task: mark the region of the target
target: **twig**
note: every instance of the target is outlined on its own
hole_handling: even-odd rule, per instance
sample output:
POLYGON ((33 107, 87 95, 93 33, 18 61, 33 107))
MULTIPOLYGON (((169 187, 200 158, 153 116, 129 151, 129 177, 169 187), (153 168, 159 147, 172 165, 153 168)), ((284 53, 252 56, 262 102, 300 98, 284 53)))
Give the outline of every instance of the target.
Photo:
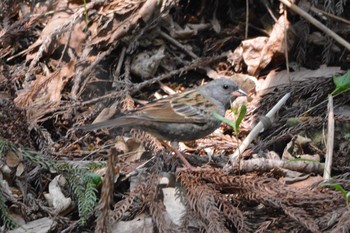
POLYGON ((126 47, 123 47, 123 48, 119 57, 119 59, 118 64, 114 73, 114 78, 113 82, 112 87, 117 87, 117 83, 119 79, 122 66, 125 56, 126 52, 126 47))
POLYGON ((285 47, 284 45, 285 50, 284 50, 286 62, 286 69, 288 77, 289 83, 291 86, 291 78, 289 65, 288 48, 288 34, 286 25, 288 20, 287 15, 287 10, 285 6, 284 7, 284 22, 283 26, 284 32, 284 39, 285 47))
POLYGON ((330 179, 331 175, 331 170, 333 157, 334 141, 334 117, 333 100, 333 96, 331 95, 329 95, 328 100, 328 123, 327 148, 326 155, 324 172, 323 177, 326 180, 330 179))
POLYGON ((68 46, 70 42, 72 33, 72 29, 73 25, 70 25, 70 28, 68 32, 67 42, 66 42, 60 58, 58 64, 57 63, 56 68, 57 70, 60 66, 61 68, 61 63, 63 59, 64 55, 66 52, 68 48, 68 46))
POLYGON ((265 6, 267 10, 271 17, 274 21, 276 24, 278 21, 278 20, 275 15, 274 16, 273 10, 272 10, 270 5, 272 5, 267 1, 263 1, 263 3, 265 6))
POLYGON ((227 171, 237 173, 237 171, 233 170, 240 162, 240 172, 247 173, 257 171, 257 167, 259 172, 268 172, 274 169, 281 169, 283 168, 288 170, 301 172, 309 174, 312 173, 321 174, 324 168, 323 164, 319 162, 307 161, 300 161, 294 160, 296 161, 284 160, 268 159, 262 158, 252 159, 239 161, 235 161, 235 165, 229 167, 227 171))
POLYGON ((336 41, 343 46, 348 50, 350 50, 350 43, 349 43, 341 37, 335 33, 330 29, 303 10, 296 5, 292 3, 287 0, 278 0, 287 6, 296 13, 303 17, 307 20, 312 24, 331 37, 336 41))
POLYGON ((300 7, 308 9, 316 14, 321 15, 325 15, 329 17, 342 22, 348 24, 350 24, 350 21, 341 17, 335 15, 317 8, 314 6, 310 4, 312 3, 305 1, 301 1, 299 5, 300 7))
POLYGON ((245 30, 245 39, 248 39, 248 35, 249 23, 249 0, 246 0, 246 15, 245 30))
MULTIPOLYGON (((230 160, 232 165, 236 164, 236 161, 239 155, 239 153, 243 153, 244 151, 254 139, 255 139, 262 129, 264 129, 264 125, 262 121, 260 121, 252 130, 239 147, 234 153, 229 155, 230 160)), ((287 93, 265 116, 271 120, 271 119, 275 114, 286 102, 290 96, 290 93, 287 93)), ((229 169, 229 164, 226 164, 224 168, 225 170, 229 169)))
POLYGON ((179 48, 186 53, 191 57, 194 59, 198 59, 198 56, 188 49, 183 46, 183 45, 173 38, 164 32, 160 30, 159 29, 159 34, 166 40, 173 44, 177 47, 179 48))

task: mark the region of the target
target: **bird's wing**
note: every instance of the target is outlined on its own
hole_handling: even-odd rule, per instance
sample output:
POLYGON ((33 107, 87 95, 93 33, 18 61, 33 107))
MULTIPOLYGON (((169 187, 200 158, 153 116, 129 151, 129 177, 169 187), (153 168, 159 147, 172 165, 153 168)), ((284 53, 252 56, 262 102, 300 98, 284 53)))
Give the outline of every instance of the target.
POLYGON ((172 99, 167 98, 158 100, 154 102, 150 103, 134 112, 141 117, 152 119, 153 121, 175 123, 197 123, 199 124, 206 123, 208 119, 208 114, 213 107, 213 104, 199 93, 194 91, 190 91, 176 96, 171 98, 172 99))

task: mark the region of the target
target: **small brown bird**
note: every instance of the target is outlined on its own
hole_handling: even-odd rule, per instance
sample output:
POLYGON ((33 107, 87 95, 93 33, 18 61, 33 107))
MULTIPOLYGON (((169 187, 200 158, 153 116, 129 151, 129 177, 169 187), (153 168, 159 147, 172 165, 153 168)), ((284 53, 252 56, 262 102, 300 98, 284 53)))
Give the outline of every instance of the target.
MULTIPOLYGON (((233 80, 221 78, 211 81, 204 85, 188 91, 170 96, 166 98, 157 100, 149 103, 144 106, 110 120, 105 121, 82 127, 82 129, 89 131, 94 130, 111 127, 137 128, 150 133, 161 140, 178 141, 187 141, 199 139, 211 133, 220 126, 221 121, 214 117, 214 113, 224 116, 226 111, 230 106, 230 102, 234 100, 237 96, 246 95, 233 80)), ((186 160, 179 155, 187 167, 190 166, 186 160)))
POLYGON ((230 102, 234 100, 236 96, 247 95, 244 91, 240 89, 236 83, 229 79, 216 79, 204 85, 188 91, 170 96, 166 98, 157 100, 149 103, 124 115, 105 121, 82 127, 82 129, 89 131, 94 130, 111 127, 125 127, 138 128, 150 133, 159 139, 163 140, 178 141, 187 141, 199 139, 211 133, 220 126, 221 121, 214 117, 214 112, 224 117, 226 111, 230 106, 230 102))

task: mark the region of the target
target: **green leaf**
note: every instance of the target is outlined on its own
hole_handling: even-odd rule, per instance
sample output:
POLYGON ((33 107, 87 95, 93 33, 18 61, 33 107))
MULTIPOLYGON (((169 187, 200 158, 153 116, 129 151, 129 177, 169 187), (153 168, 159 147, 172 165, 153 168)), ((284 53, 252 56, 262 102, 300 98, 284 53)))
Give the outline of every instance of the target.
POLYGON ((233 128, 235 127, 234 124, 235 126, 234 122, 222 116, 215 112, 213 112, 213 116, 219 120, 224 122, 231 126, 233 128))
POLYGON ((349 202, 350 192, 347 192, 346 195, 346 199, 345 197, 346 201, 346 203, 348 210, 350 206, 349 207, 349 202))
POLYGON ((232 105, 232 102, 231 105, 231 110, 234 116, 236 116, 238 113, 239 107, 237 106, 232 105))
POLYGON ((337 77, 333 77, 333 80, 336 86, 336 89, 330 94, 333 95, 339 93, 341 93, 349 90, 350 88, 350 71, 347 72, 347 73, 341 76, 337 77))
POLYGON ((244 104, 243 104, 240 109, 240 111, 237 119, 233 128, 237 137, 238 133, 239 127, 242 121, 245 116, 247 109, 246 105, 244 104))
POLYGON ((92 181, 95 186, 95 187, 99 187, 102 183, 102 179, 101 176, 97 175, 93 173, 87 173, 83 176, 86 176, 84 177, 92 181))
POLYGON ((322 185, 325 186, 329 186, 340 192, 343 197, 345 198, 347 197, 347 193, 341 185, 336 183, 326 183, 322 185))

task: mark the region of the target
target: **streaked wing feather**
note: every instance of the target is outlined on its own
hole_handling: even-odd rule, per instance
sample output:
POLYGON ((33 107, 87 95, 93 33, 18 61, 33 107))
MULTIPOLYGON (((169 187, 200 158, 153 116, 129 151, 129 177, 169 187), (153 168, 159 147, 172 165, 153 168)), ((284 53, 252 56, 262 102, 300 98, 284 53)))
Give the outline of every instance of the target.
POLYGON ((181 94, 169 101, 169 99, 162 99, 148 104, 146 108, 141 108, 134 113, 153 119, 152 120, 161 122, 180 123, 199 123, 197 124, 206 123, 207 120, 204 115, 206 111, 198 107, 201 106, 206 106, 212 104, 204 98, 198 93, 189 92, 185 94, 186 95, 181 94))

